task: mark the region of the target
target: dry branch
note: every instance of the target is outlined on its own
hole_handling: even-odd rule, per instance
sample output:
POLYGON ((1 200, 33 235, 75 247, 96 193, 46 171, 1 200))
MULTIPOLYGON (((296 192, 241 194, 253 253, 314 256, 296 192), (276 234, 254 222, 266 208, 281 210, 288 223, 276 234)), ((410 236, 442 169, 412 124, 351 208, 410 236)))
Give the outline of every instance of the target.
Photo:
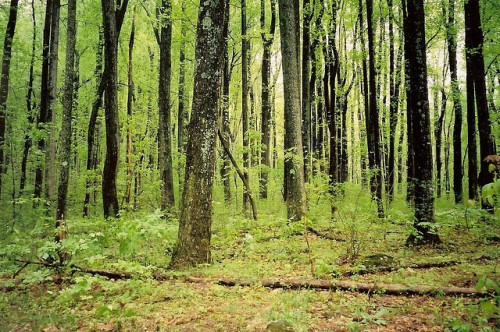
POLYGON ((207 283, 214 282, 220 285, 229 286, 247 286, 258 285, 269 288, 276 288, 299 289, 299 288, 329 290, 344 290, 368 293, 377 292, 394 295, 431 295, 466 296, 483 297, 490 296, 488 293, 480 292, 473 288, 453 287, 442 287, 423 285, 410 286, 398 284, 370 283, 364 283, 344 281, 328 280, 302 279, 278 280, 263 279, 259 280, 245 279, 219 278, 215 279, 194 277, 187 277, 185 281, 195 283, 207 283))
POLYGON ((325 233, 323 233, 317 230, 310 226, 307 226, 307 230, 312 233, 321 238, 330 240, 335 241, 341 242, 345 242, 345 239, 340 238, 336 238, 329 235, 325 233))

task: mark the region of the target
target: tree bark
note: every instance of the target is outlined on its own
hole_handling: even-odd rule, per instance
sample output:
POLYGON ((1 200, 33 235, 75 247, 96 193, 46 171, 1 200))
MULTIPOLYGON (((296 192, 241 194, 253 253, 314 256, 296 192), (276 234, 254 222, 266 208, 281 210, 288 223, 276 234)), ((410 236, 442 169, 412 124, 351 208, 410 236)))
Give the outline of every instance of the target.
POLYGON ((410 92, 412 103, 408 105, 408 111, 411 115, 413 134, 415 162, 414 198, 415 206, 414 228, 416 232, 410 235, 407 241, 407 245, 420 245, 428 243, 439 243, 440 239, 432 225, 434 221, 433 172, 430 127, 430 117, 427 82, 426 45, 425 34, 425 16, 423 0, 407 0, 407 14, 405 27, 410 33, 406 34, 409 38, 408 43, 412 46, 405 55, 409 65, 410 92))
MULTIPOLYGON (((231 72, 229 69, 228 38, 226 36, 224 43, 224 61, 222 103, 222 134, 228 145, 228 149, 223 151, 223 164, 221 170, 221 177, 223 181, 224 189, 224 197, 226 203, 231 203, 232 196, 231 193, 231 189, 230 166, 231 162, 229 153, 226 151, 230 151, 230 135, 231 137, 230 129, 229 106, 230 95, 229 97, 230 88, 231 72)), ((230 10, 229 6, 226 6, 224 28, 229 34, 229 16, 230 10)), ((233 61, 234 59, 234 52, 233 54, 233 61)))
POLYGON ((170 103, 171 56, 172 26, 171 14, 172 8, 171 0, 162 0, 160 10, 159 8, 160 15, 159 19, 160 21, 159 38, 158 42, 160 51, 160 62, 159 77, 158 96, 159 118, 158 136, 159 152, 159 164, 161 184, 161 209, 170 212, 175 208, 173 181, 172 160, 171 120, 170 103))
POLYGON ((260 20, 262 33, 261 36, 263 44, 262 75, 262 103, 261 118, 262 140, 261 165, 260 183, 259 190, 261 199, 266 199, 268 196, 268 175, 271 165, 271 152, 272 148, 271 143, 271 109, 270 90, 271 86, 270 82, 271 70, 271 47, 273 43, 276 23, 276 0, 271 0, 271 21, 269 29, 269 33, 266 33, 265 18, 265 0, 261 0, 261 13, 260 20))
POLYGON ((2 69, 0 83, 0 196, 1 198, 2 180, 2 176, 4 172, 4 152, 7 108, 6 104, 8 96, 10 71, 10 64, 12 52, 12 42, 14 37, 17 18, 18 4, 18 0, 11 0, 9 14, 5 36, 2 60, 2 69))
POLYGON ((132 119, 133 111, 134 93, 133 70, 133 52, 135 37, 135 6, 133 15, 131 31, 129 40, 128 59, 128 81, 127 104, 127 133, 126 142, 127 140, 126 148, 127 158, 126 156, 127 164, 127 178, 125 194, 125 201, 128 209, 131 202, 132 194, 132 185, 134 169, 133 162, 133 144, 132 119))
POLYGON ((305 214, 306 207, 303 166, 303 152, 301 132, 301 120, 300 79, 299 48, 300 42, 299 37, 298 14, 299 10, 297 2, 293 0, 283 0, 279 2, 279 17, 281 36, 281 48, 283 60, 283 73, 285 104, 285 122, 284 120, 285 132, 284 146, 285 152, 285 173, 286 189, 285 193, 287 208, 287 217, 289 221, 300 221, 305 214))
POLYGON ((178 268, 203 263, 211 263, 210 248, 212 203, 212 193, 214 176, 215 160, 216 133, 220 103, 221 82, 224 58, 220 56, 224 49, 224 42, 227 32, 224 27, 225 10, 229 3, 225 0, 214 0, 210 2, 202 2, 199 9, 195 58, 197 64, 195 72, 191 121, 189 125, 189 138, 187 147, 185 177, 178 237, 169 267, 178 268))
POLYGON ((104 48, 105 68, 103 77, 105 94, 104 104, 105 112, 106 144, 106 154, 103 173, 102 188, 104 214, 105 218, 114 217, 119 217, 119 209, 116 184, 118 163, 119 159, 119 129, 117 87, 117 67, 118 39, 116 23, 117 16, 115 10, 115 0, 102 0, 102 7, 104 38, 104 48))
POLYGON ((72 155, 72 120, 75 74, 75 56, 76 34, 76 4, 77 0, 68 0, 66 48, 66 53, 65 76, 63 100, 63 112, 62 127, 60 135, 61 154, 60 157, 60 180, 58 188, 58 199, 56 219, 56 227, 57 233, 55 239, 57 243, 62 239, 66 238, 66 233, 64 223, 66 216, 67 197, 71 163, 72 155))
MULTIPOLYGON (((178 102, 177 127, 178 131, 177 138, 177 148, 179 155, 185 154, 186 132, 186 125, 188 121, 188 112, 185 81, 186 71, 186 46, 187 42, 186 38, 187 30, 187 23, 185 19, 182 19, 181 24, 181 38, 179 50, 179 67, 178 90, 178 102)), ((184 165, 180 163, 178 166, 179 172, 179 188, 182 188, 183 173, 182 173, 184 165)), ((185 13, 186 7, 186 0, 181 1, 181 11, 185 13)))
POLYGON ((310 35, 310 28, 312 15, 311 0, 304 0, 302 12, 303 19, 302 38, 302 76, 301 74, 302 82, 302 140, 304 160, 304 175, 305 181, 308 181, 309 175, 309 171, 311 167, 311 106, 312 101, 309 81, 311 72, 310 35))
MULTIPOLYGON (((246 0, 241 0, 241 24, 242 46, 242 110, 243 132, 243 170, 246 181, 249 181, 248 173, 250 166, 250 161, 251 151, 249 137, 248 101, 249 88, 248 87, 248 78, 249 66, 248 62, 249 58, 248 54, 250 45, 247 35, 246 0)), ((246 212, 248 204, 248 195, 245 189, 243 191, 243 208, 246 212)))

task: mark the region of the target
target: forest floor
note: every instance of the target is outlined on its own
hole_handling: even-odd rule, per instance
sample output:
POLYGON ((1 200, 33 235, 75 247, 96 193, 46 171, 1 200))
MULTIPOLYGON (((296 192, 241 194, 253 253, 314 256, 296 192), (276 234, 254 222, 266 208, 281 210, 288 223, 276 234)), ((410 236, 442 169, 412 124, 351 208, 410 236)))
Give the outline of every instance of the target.
MULTIPOLYGON (((375 218, 374 207, 368 196, 356 188, 347 192, 347 198, 336 203, 339 209, 332 221, 329 214, 329 204, 325 198, 310 195, 310 214, 304 224, 287 224, 278 196, 267 203, 259 202, 259 222, 243 217, 237 208, 230 209, 216 196, 212 240, 212 264, 182 271, 165 270, 176 238, 177 222, 160 218, 159 212, 124 214, 121 220, 109 222, 100 218, 68 220, 69 238, 64 246, 72 253, 72 263, 83 267, 132 272, 136 277, 125 280, 116 280, 63 269, 59 271, 34 264, 28 266, 13 279, 13 274, 23 266, 14 259, 50 258, 56 250, 53 243, 43 237, 51 223, 41 221, 2 240, 0 286, 0 331, 48 331, 76 330, 113 331, 264 331, 274 325, 275 331, 364 331, 495 331, 500 329, 498 304, 490 297, 480 298, 438 295, 388 295, 383 292, 364 293, 353 291, 303 289, 269 289, 258 285, 227 287, 214 282, 190 283, 186 279, 189 275, 215 279, 223 277, 261 279, 319 279, 416 285, 475 287, 480 279, 488 278, 489 286, 499 282, 500 242, 500 225, 497 219, 484 219, 478 211, 455 206, 446 199, 438 200, 436 217, 442 244, 432 247, 406 248, 405 241, 411 228, 410 209, 403 203, 393 203, 384 222, 375 218), (384 265, 394 265, 394 271, 362 273, 378 263, 366 259, 370 256, 374 259, 383 257, 384 265), (404 268, 409 265, 455 261, 451 266, 427 268, 404 268), (306 225, 345 242, 327 239, 305 231, 306 225), (171 279, 158 281, 151 276, 158 270, 171 279)), ((19 228, 28 227, 30 221, 25 221, 19 228)))

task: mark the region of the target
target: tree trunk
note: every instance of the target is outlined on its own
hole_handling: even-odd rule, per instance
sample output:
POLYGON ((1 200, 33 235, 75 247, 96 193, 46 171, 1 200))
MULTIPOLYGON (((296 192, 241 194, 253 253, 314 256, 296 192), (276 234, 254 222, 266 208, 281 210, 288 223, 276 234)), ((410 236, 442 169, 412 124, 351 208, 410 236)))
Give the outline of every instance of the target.
POLYGON ((468 154, 468 189, 469 199, 477 201, 479 199, 478 188, 478 177, 477 154, 476 131, 475 99, 474 84, 474 80, 471 73, 474 70, 473 65, 468 52, 466 52, 466 84, 467 106, 467 112, 468 154))
POLYGON ((271 165, 271 111, 270 88, 271 64, 271 47, 273 43, 276 23, 276 12, 275 8, 276 2, 275 0, 271 0, 271 21, 269 31, 269 33, 266 33, 265 20, 265 0, 261 0, 261 14, 260 19, 262 34, 263 48, 262 71, 262 106, 261 117, 262 140, 261 165, 260 184, 260 198, 263 199, 267 198, 268 194, 268 175, 271 165))
POLYGON ((14 36, 17 19, 18 4, 18 0, 11 0, 10 6, 9 15, 4 42, 2 61, 2 69, 0 83, 0 196, 1 198, 2 180, 2 175, 4 171, 4 151, 7 109, 6 104, 8 96, 9 84, 10 65, 12 50, 12 43, 14 36))
POLYGON ((305 214, 306 207, 303 166, 303 152, 301 132, 301 122, 300 79, 299 48, 300 42, 299 37, 298 12, 299 10, 297 2, 293 0, 283 0, 279 2, 279 17, 281 36, 281 48, 283 60, 283 79, 284 83, 285 117, 284 125, 285 129, 285 140, 284 144, 285 154, 285 180, 287 184, 285 194, 287 206, 287 217, 289 221, 300 221, 305 214))
POLYGON ((421 245, 427 243, 439 243, 440 239, 432 225, 434 221, 433 172, 430 126, 430 115, 428 98, 425 29, 425 16, 423 0, 407 0, 407 14, 405 26, 408 30, 409 44, 413 46, 407 50, 406 57, 410 70, 409 74, 411 99, 412 103, 408 105, 408 111, 411 115, 415 158, 415 172, 414 191, 415 213, 414 225, 416 233, 411 234, 407 240, 407 245, 421 245))
POLYGON ((370 116, 367 120, 370 122, 369 129, 367 132, 369 141, 371 141, 372 150, 369 149, 369 161, 370 169, 373 174, 371 176, 371 181, 372 193, 376 193, 373 197, 377 204, 378 214, 379 218, 383 218, 384 214, 382 196, 382 167, 380 151, 379 126, 378 116, 377 97, 376 80, 374 42, 372 18, 373 18, 373 0, 367 0, 367 23, 368 43, 369 65, 369 102, 370 116))
POLYGON ((302 44, 302 76, 301 74, 302 82, 302 139, 304 159, 304 173, 305 181, 308 181, 308 174, 311 167, 311 101, 310 94, 311 96, 309 81, 311 72, 310 35, 310 30, 312 11, 310 0, 303 0, 303 15, 302 44))
MULTIPOLYGON (((483 51, 483 32, 481 26, 479 0, 469 0, 465 2, 465 41, 466 53, 471 65, 467 71, 467 75, 471 74, 474 81, 475 102, 476 102, 478 127, 479 135, 480 157, 481 163, 478 184, 481 187, 489 183, 493 182, 493 173, 489 172, 488 167, 488 163, 484 160, 487 156, 496 154, 495 149, 494 141, 491 130, 491 123, 489 115, 486 92, 485 75, 483 51)), ((486 208, 488 204, 483 200, 483 208, 486 208)))
MULTIPOLYGON (((442 141, 442 133, 446 110, 447 98, 445 94, 444 88, 442 88, 440 92, 441 92, 441 112, 438 114, 439 106, 437 102, 437 93, 434 101, 436 110, 436 114, 437 120, 435 126, 435 135, 436 167, 436 196, 437 198, 441 197, 441 191, 442 167, 442 157, 441 153, 442 141)), ((445 75, 442 76, 445 77, 445 75)))
POLYGON ((178 268, 203 263, 210 263, 211 259, 210 250, 212 203, 212 192, 214 176, 217 126, 220 103, 221 82, 224 58, 220 56, 224 50, 224 40, 228 32, 224 27, 225 9, 228 4, 227 0, 214 0, 210 2, 202 2, 199 9, 195 58, 197 64, 194 79, 193 101, 186 157, 185 179, 178 236, 177 241, 169 267, 178 268))
POLYGON ((127 104, 127 138, 126 136, 127 143, 126 148, 127 158, 127 178, 125 196, 125 201, 128 209, 131 202, 132 194, 132 184, 134 168, 132 158, 133 158, 132 119, 133 111, 134 93, 133 70, 133 50, 135 38, 135 6, 133 15, 131 31, 129 40, 128 59, 128 81, 127 104))
POLYGON ((63 110, 62 127, 60 135, 61 154, 60 157, 60 180, 58 188, 58 199, 56 221, 56 228, 58 231, 55 238, 57 243, 62 239, 66 238, 66 233, 64 227, 64 221, 66 217, 67 196, 72 155, 72 114, 73 108, 75 65, 76 26, 76 4, 77 0, 68 0, 66 48, 66 55, 65 76, 63 100, 63 110))
POLYGON ((159 149, 159 162, 161 185, 161 209, 171 213, 175 206, 174 196, 173 177, 171 148, 172 150, 172 143, 170 103, 171 56, 172 25, 171 14, 172 6, 170 0, 162 0, 160 10, 160 25, 159 38, 158 42, 160 51, 160 63, 159 76, 158 97, 159 119, 158 135, 159 149))
MULTIPOLYGON (((179 67, 178 90, 178 108, 177 121, 178 123, 177 148, 179 155, 183 155, 185 151, 186 126, 188 119, 188 109, 187 105, 185 81, 186 71, 186 46, 187 42, 186 38, 187 28, 187 22, 183 19, 181 22, 181 38, 179 50, 179 67)), ((183 174, 182 173, 184 164, 179 163, 178 167, 179 171, 179 188, 182 189, 183 174)), ((186 9, 186 0, 181 1, 181 9, 184 13, 186 9)))
POLYGON ((117 65, 118 41, 115 6, 114 0, 102 0, 103 27, 104 33, 104 49, 105 67, 103 80, 105 83, 105 97, 104 101, 105 115, 106 141, 106 154, 103 173, 102 188, 104 214, 105 218, 114 217, 119 217, 119 209, 116 184, 118 163, 119 159, 119 128, 118 109, 117 86, 117 65))
MULTIPOLYGON (((224 60, 223 81, 222 104, 222 134, 224 139, 227 144, 227 150, 230 151, 230 139, 231 134, 230 132, 229 103, 230 98, 229 94, 230 90, 230 84, 231 74, 229 68, 228 41, 228 37, 224 39, 224 60)), ((224 197, 226 203, 231 203, 231 185, 230 170, 231 160, 228 152, 224 148, 223 155, 223 164, 221 170, 221 177, 223 181, 224 189, 224 197)), ((226 31, 229 31, 229 6, 226 6, 224 23, 226 31)))
MULTIPOLYGON (((246 0, 241 0, 241 24, 242 46, 242 110, 243 132, 243 170, 246 181, 249 181, 248 173, 250 166, 250 158, 251 154, 249 136, 248 102, 248 96, 249 92, 248 83, 248 78, 249 66, 248 61, 249 41, 247 35, 246 0)), ((248 205, 248 195, 245 189, 243 189, 243 208, 246 213, 248 205)))
MULTIPOLYGON (((446 37, 447 43, 451 82, 451 87, 453 106, 453 110, 455 115, 453 135, 453 170, 455 203, 457 204, 463 202, 463 191, 462 180, 463 176, 462 161, 462 106, 460 98, 460 92, 458 84, 457 63, 457 51, 456 32, 454 15, 455 7, 455 0, 449 0, 448 6, 446 30, 446 37)), ((446 11, 443 3, 443 10, 446 11)))

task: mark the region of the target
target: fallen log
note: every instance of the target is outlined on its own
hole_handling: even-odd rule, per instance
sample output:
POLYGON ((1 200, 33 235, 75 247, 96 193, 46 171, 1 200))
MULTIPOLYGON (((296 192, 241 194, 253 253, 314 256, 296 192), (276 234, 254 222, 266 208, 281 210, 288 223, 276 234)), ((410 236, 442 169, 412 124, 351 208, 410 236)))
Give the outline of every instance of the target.
POLYGON ((311 233, 312 233, 321 238, 339 242, 345 242, 345 239, 340 238, 336 238, 329 235, 325 233, 323 233, 317 230, 310 226, 307 226, 307 230, 311 233))
POLYGON ((485 297, 492 296, 488 293, 478 291, 474 288, 454 287, 442 287, 423 285, 410 286, 398 284, 372 283, 365 283, 331 280, 303 279, 276 280, 266 279, 255 280, 251 279, 216 278, 187 277, 185 280, 192 283, 214 283, 225 286, 246 286, 259 285, 263 287, 270 288, 300 289, 301 288, 309 289, 332 290, 341 290, 368 293, 381 292, 379 293, 394 295, 424 295, 435 296, 439 295, 456 296, 462 296, 485 297))
POLYGON ((401 269, 419 269, 438 268, 459 265, 463 263, 468 263, 486 260, 491 260, 495 258, 485 256, 481 256, 479 257, 467 259, 466 261, 456 261, 456 260, 440 262, 429 262, 419 263, 401 266, 383 266, 372 268, 348 271, 341 272, 341 277, 348 277, 356 275, 362 275, 378 273, 383 272, 390 272, 395 271, 401 269))

